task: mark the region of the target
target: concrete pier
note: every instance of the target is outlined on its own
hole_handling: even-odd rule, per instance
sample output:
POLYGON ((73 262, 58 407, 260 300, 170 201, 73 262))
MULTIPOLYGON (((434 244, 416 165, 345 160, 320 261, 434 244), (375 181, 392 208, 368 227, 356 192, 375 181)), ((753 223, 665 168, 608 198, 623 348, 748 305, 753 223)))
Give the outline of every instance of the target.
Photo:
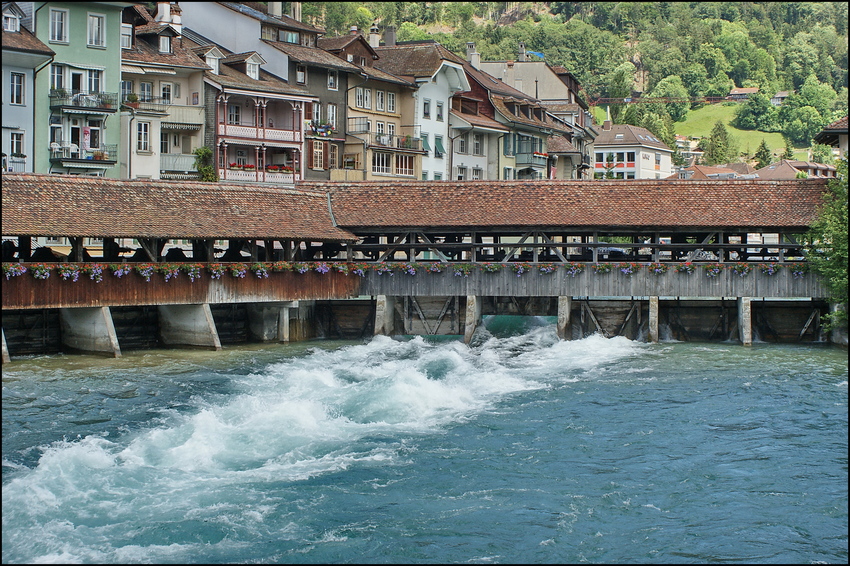
POLYGON ((464 342, 469 345, 475 330, 480 323, 482 316, 482 306, 480 300, 474 295, 467 296, 465 321, 464 330, 464 342))
POLYGON ((381 335, 390 336, 394 333, 395 297, 384 295, 377 295, 376 300, 374 335, 381 335))
POLYGON ((80 352, 107 354, 117 358, 122 356, 109 307, 86 307, 84 308, 60 308, 60 319, 63 345, 80 352))
POLYGON ((572 297, 568 296, 559 296, 558 299, 557 330, 557 334, 560 339, 569 339, 572 337, 567 335, 568 329, 570 328, 570 324, 572 304, 572 297))
POLYGON ((750 297, 738 297, 737 303, 739 338, 742 344, 746 346, 751 346, 753 342, 752 323, 752 306, 750 297))
POLYGON ((160 336, 163 343, 168 346, 189 346, 222 350, 221 344, 209 304, 201 304, 199 305, 164 305, 158 306, 160 325, 160 336))
POLYGON ((655 296, 649 296, 649 308, 648 325, 649 341, 656 344, 659 340, 659 297, 655 296))

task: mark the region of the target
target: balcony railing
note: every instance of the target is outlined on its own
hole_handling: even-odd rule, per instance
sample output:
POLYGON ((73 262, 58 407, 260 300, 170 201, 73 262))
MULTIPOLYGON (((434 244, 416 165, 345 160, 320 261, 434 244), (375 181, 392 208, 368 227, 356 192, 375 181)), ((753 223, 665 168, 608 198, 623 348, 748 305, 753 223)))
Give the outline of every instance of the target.
POLYGON ((56 162, 68 160, 79 161, 93 161, 104 162, 100 165, 111 165, 117 163, 118 151, 118 144, 101 144, 98 148, 82 149, 76 144, 61 144, 53 142, 49 146, 51 162, 56 162))
POLYGON ((409 135, 387 134, 368 133, 366 136, 367 143, 372 146, 400 149, 417 150, 422 150, 421 140, 417 137, 409 135))
POLYGON ((292 184, 296 181, 301 180, 301 173, 250 169, 250 170, 243 169, 219 168, 218 172, 220 180, 229 181, 262 182, 285 184, 292 184))
POLYGON ((68 92, 63 89, 50 90, 49 97, 51 109, 62 108, 84 108, 95 111, 109 112, 113 112, 117 110, 118 100, 118 93, 113 93, 97 92, 75 91, 68 92))
POLYGON ((162 154, 160 160, 160 171, 167 171, 196 172, 195 160, 195 156, 191 154, 162 154))
POLYGON ((529 152, 519 152, 515 157, 517 166, 528 165, 535 167, 545 167, 549 158, 545 155, 529 152))
POLYGON ((270 128, 250 125, 234 124, 218 124, 218 135, 262 140, 292 142, 297 143, 302 141, 303 135, 302 131, 270 128))

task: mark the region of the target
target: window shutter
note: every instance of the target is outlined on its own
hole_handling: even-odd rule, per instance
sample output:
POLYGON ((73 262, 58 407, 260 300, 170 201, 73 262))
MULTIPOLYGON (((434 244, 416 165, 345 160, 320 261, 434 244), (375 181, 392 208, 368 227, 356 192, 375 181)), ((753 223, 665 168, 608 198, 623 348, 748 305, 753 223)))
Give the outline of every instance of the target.
POLYGON ((313 104, 311 103, 304 103, 304 110, 305 120, 312 120, 313 118, 313 104))
POLYGON ((326 170, 329 169, 329 160, 330 146, 329 142, 320 142, 323 143, 323 166, 322 168, 326 170))
POLYGON ((316 143, 312 140, 307 140, 307 168, 312 169, 314 165, 313 162, 313 144, 316 143))

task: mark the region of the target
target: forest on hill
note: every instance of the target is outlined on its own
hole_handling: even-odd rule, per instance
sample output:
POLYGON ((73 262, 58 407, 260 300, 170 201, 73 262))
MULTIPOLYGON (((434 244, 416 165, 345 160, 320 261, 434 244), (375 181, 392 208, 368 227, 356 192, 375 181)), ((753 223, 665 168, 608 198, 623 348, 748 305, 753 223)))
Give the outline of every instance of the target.
MULTIPOLYGON (((313 2, 302 4, 302 20, 325 29, 327 36, 346 34, 353 24, 366 32, 376 22, 382 31, 389 25, 396 27, 398 41, 434 39, 462 57, 468 41, 474 43, 483 60, 516 59, 519 42, 524 42, 528 52, 540 52, 547 63, 565 66, 581 83, 586 101, 601 97, 622 98, 638 93, 652 97, 725 97, 733 87, 759 87, 760 95, 740 107, 734 123, 737 128, 779 133, 799 147, 805 147, 822 127, 847 114, 848 84, 848 7, 846 2, 363 2, 313 2), (770 98, 780 90, 791 93, 779 109, 770 103, 770 98)), ((673 123, 684 120, 689 110, 700 107, 700 102, 689 103, 612 105, 612 120, 646 127, 664 139, 673 138, 673 123)))

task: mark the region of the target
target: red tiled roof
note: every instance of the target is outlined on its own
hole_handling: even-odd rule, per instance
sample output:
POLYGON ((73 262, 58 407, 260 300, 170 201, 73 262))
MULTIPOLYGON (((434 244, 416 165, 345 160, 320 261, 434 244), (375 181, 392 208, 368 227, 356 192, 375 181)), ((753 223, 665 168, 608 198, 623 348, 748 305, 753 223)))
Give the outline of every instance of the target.
POLYGON ((469 123, 470 125, 479 127, 488 128, 501 131, 510 131, 507 127, 495 120, 483 115, 467 114, 451 110, 449 114, 469 123))
POLYGON ((602 229, 630 227, 669 229, 767 228, 804 230, 814 219, 826 184, 826 179, 794 180, 780 181, 738 180, 708 181, 668 180, 518 181, 425 181, 301 182, 299 188, 330 192, 334 216, 339 226, 352 230, 409 227, 471 228, 482 227, 569 227, 585 229, 602 229))
POLYGON ((48 55, 54 55, 55 52, 28 30, 21 25, 19 32, 14 32, 2 31, 2 48, 7 51, 7 49, 48 55))
POLYGON ((280 239, 303 239, 317 241, 353 240, 352 234, 334 226, 329 212, 327 194, 311 191, 284 189, 244 184, 221 184, 186 181, 122 180, 81 176, 24 174, 4 174, 2 181, 2 230, 4 235, 44 235, 122 237, 280 239))
POLYGON ((845 116, 828 125, 823 128, 824 131, 842 131, 846 133, 848 129, 848 117, 846 114, 845 116))

